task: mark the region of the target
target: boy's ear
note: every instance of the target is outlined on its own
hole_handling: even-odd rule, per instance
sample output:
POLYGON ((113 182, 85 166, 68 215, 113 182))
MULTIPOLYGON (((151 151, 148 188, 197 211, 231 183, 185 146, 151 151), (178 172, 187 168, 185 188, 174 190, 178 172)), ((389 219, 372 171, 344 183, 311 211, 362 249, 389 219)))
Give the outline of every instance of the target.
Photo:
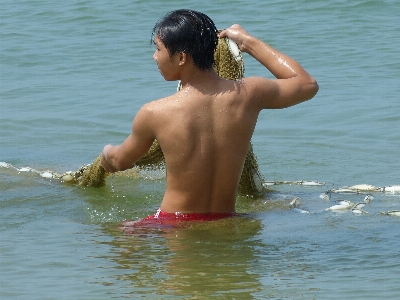
POLYGON ((180 56, 179 65, 184 65, 186 63, 187 59, 187 54, 184 52, 180 52, 180 56))

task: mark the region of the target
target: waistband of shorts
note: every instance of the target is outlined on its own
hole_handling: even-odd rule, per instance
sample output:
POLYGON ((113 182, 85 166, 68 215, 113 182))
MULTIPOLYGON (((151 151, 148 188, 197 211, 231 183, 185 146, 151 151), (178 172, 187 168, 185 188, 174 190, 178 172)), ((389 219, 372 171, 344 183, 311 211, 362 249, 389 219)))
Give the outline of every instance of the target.
POLYGON ((156 213, 152 216, 149 216, 155 219, 174 220, 190 221, 215 220, 230 217, 237 215, 236 212, 221 212, 199 213, 182 213, 180 212, 170 213, 163 211, 159 208, 156 213))
POLYGON ((125 221, 118 227, 123 228, 125 232, 130 232, 132 228, 137 227, 171 228, 175 227, 179 227, 183 224, 190 222, 201 222, 214 221, 226 218, 238 216, 241 215, 235 212, 209 213, 179 213, 181 212, 169 213, 158 209, 156 213, 152 215, 146 217, 140 220, 134 221, 125 221))

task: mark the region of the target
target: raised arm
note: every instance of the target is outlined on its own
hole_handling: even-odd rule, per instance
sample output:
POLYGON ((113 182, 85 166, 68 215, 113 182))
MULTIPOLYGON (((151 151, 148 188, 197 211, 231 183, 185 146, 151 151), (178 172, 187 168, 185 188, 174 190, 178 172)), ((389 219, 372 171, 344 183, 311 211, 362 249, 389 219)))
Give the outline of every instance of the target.
POLYGON ((101 163, 104 169, 108 172, 113 172, 125 170, 133 167, 134 163, 142 157, 150 148, 155 138, 155 135, 152 129, 151 123, 152 117, 152 112, 148 109, 148 105, 141 108, 135 117, 132 127, 132 132, 121 145, 116 146, 110 145, 106 145, 103 150, 101 163))
POLYGON ((294 105, 312 98, 318 92, 318 85, 315 79, 297 62, 293 59, 256 38, 252 36, 239 25, 235 24, 220 33, 220 38, 227 37, 237 43, 241 51, 247 53, 256 59, 272 73, 278 79, 272 80, 259 77, 255 77, 246 79, 250 86, 255 87, 252 91, 255 92, 253 96, 260 106, 260 108, 284 108, 294 105))

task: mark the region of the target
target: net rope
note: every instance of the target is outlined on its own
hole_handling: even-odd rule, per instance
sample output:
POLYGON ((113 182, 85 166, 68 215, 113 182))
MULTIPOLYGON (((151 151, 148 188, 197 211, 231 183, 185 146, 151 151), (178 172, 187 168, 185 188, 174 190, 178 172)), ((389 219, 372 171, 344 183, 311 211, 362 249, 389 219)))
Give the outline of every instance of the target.
MULTIPOLYGON (((265 188, 278 185, 294 185, 308 187, 322 187, 333 186, 320 195, 320 198, 328 201, 332 194, 362 194, 382 193, 394 195, 400 195, 400 185, 394 185, 376 186, 368 184, 359 184, 351 186, 344 186, 339 188, 335 188, 333 183, 329 184, 324 182, 305 180, 298 181, 266 181, 262 184, 265 188)), ((75 172, 69 171, 61 174, 50 170, 42 171, 29 167, 17 167, 5 162, 0 162, 0 168, 13 170, 19 174, 28 173, 36 174, 45 179, 53 180, 54 179, 59 181, 62 183, 79 184, 83 186, 89 186, 105 184, 105 180, 103 183, 97 181, 93 182, 86 178, 82 178, 83 174, 87 172, 88 173, 101 172, 94 178, 104 178, 107 176, 101 175, 104 169, 96 167, 100 165, 100 155, 94 164, 84 165, 75 172), (87 170, 92 167, 94 169, 87 170)), ((157 179, 165 176, 165 171, 160 172, 159 177, 155 174, 146 174, 146 172, 151 172, 151 170, 135 167, 131 169, 114 173, 116 176, 120 176, 136 178, 142 178, 157 179)))
MULTIPOLYGON (((23 173, 34 173, 50 180, 54 179, 69 184, 76 184, 83 187, 101 187, 105 185, 107 176, 111 174, 105 172, 101 165, 101 156, 97 156, 91 164, 84 165, 76 171, 69 171, 61 174, 51 171, 39 171, 29 167, 17 168, 5 162, 0 162, 0 168, 15 170, 18 174, 23 173)), ((259 170, 258 163, 253 151, 253 146, 250 141, 249 149, 244 164, 237 193, 240 196, 260 197, 267 191, 271 191, 271 186, 280 185, 319 186, 324 187, 328 184, 324 182, 312 181, 266 181, 259 170)), ((113 173, 116 176, 157 180, 165 177, 166 173, 165 159, 157 140, 155 140, 147 153, 130 169, 113 173)), ((227 38, 220 39, 214 56, 215 60, 214 70, 223 78, 231 80, 239 80, 244 77, 244 61, 239 49, 232 49, 235 45, 231 44, 227 38)), ((346 186, 339 188, 331 188, 320 194, 320 198, 328 202, 333 194, 367 194, 363 204, 367 204, 372 198, 371 193, 382 193, 396 195, 400 195, 400 185, 391 185, 379 187, 367 184, 358 184, 360 185, 346 186)), ((351 209, 353 213, 361 214, 366 212, 359 208, 359 204, 351 203, 344 203, 348 205, 347 209, 351 209)), ((294 199, 290 204, 293 210, 297 210, 302 213, 309 213, 309 212, 298 208, 298 199, 294 199)), ((380 214, 391 216, 400 216, 400 210, 393 210, 385 212, 380 212, 380 214)), ((341 203, 330 207, 326 210, 333 210, 339 206, 345 205, 341 203)))
MULTIPOLYGON (((64 183, 75 184, 85 187, 103 187, 106 183, 106 177, 111 174, 105 172, 101 165, 101 154, 90 164, 81 166, 77 171, 69 171, 61 174, 51 171, 39 171, 29 167, 17 168, 5 162, 0 162, 0 167, 8 169, 12 169, 20 173, 30 172, 39 174, 42 178, 57 179, 64 183)), ((252 143, 250 142, 249 149, 244 164, 237 193, 238 195, 256 197, 262 196, 266 191, 270 191, 271 186, 278 185, 326 186, 326 183, 315 181, 265 181, 258 167, 256 156, 254 155, 252 143)), ((137 162, 133 168, 127 170, 114 173, 114 176, 119 176, 155 180, 164 178, 166 174, 165 160, 161 148, 156 139, 147 153, 137 162)), ((239 80, 244 77, 244 63, 242 55, 238 49, 231 49, 236 45, 232 45, 227 38, 220 39, 215 54, 215 71, 223 78, 231 80, 239 80)), ((331 194, 337 193, 339 194, 354 193, 358 194, 380 192, 385 193, 396 194, 400 194, 400 185, 378 187, 366 184, 358 184, 360 185, 347 186, 340 188, 332 188, 321 194, 321 198, 325 199, 329 199, 331 194)))

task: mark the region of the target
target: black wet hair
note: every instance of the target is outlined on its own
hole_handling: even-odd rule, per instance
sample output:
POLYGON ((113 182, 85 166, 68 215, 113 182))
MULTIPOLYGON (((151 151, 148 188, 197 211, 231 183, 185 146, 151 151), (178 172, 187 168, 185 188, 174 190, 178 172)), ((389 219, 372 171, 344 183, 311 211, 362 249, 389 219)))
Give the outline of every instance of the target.
POLYGON ((212 68, 214 63, 214 53, 218 43, 217 30, 213 21, 206 15, 196 11, 184 9, 181 9, 170 12, 163 18, 157 22, 153 29, 152 36, 153 43, 156 35, 168 50, 170 57, 179 52, 183 52, 190 55, 192 57, 194 65, 201 70, 208 70, 212 68))

